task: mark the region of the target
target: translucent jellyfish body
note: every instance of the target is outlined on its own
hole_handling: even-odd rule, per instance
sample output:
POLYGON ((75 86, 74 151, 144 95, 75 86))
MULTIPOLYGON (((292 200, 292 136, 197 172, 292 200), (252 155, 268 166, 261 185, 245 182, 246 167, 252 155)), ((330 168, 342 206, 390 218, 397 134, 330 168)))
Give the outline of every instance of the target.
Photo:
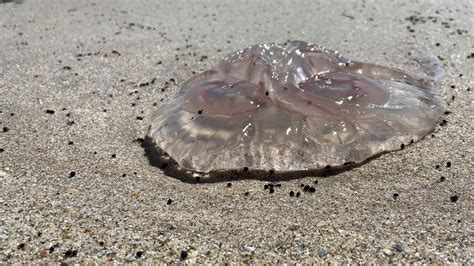
MULTIPOLYGON (((154 149, 160 149, 168 154, 183 168, 204 173, 225 170, 251 169, 285 171, 315 170, 329 166, 334 167, 360 162, 381 153, 398 149, 402 146, 418 140, 433 130, 445 107, 442 97, 432 86, 429 78, 416 76, 397 70, 377 65, 353 61, 321 46, 294 40, 285 46, 274 44, 256 45, 231 53, 212 69, 197 75, 188 80, 174 98, 161 106, 152 120, 147 136, 154 149)), ((439 63, 424 56, 422 64, 438 76, 442 70, 439 63)))

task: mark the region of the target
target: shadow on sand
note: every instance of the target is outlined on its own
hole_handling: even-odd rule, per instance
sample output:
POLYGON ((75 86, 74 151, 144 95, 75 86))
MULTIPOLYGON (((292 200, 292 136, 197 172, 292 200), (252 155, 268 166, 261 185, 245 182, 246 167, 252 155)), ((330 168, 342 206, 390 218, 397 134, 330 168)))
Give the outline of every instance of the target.
POLYGON ((21 4, 25 1, 21 0, 0 0, 0 4, 5 3, 10 3, 21 4))

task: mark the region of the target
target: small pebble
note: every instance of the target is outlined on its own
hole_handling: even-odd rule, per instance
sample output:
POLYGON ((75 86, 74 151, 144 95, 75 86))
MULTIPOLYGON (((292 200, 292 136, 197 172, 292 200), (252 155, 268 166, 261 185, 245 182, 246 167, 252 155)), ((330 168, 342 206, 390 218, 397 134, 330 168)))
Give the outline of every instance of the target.
POLYGON ((318 251, 318 256, 321 258, 325 257, 327 254, 328 253, 324 250, 326 249, 320 248, 318 251))
POLYGON ((459 197, 458 195, 454 195, 450 197, 450 201, 454 203, 458 201, 459 197))
POLYGON ((393 254, 393 253, 391 249, 387 248, 385 248, 384 250, 383 248, 383 253, 388 256, 394 255, 393 254))
POLYGON ((64 253, 64 257, 68 258, 77 256, 78 251, 76 250, 68 250, 64 253))
POLYGON ((244 246, 245 251, 250 252, 254 252, 256 248, 251 246, 244 246))
POLYGON ((184 250, 183 249, 180 253, 180 258, 181 260, 185 260, 188 256, 188 252, 184 250))
POLYGON ((42 258, 44 258, 48 256, 49 254, 47 250, 43 250, 39 253, 39 257, 42 258))
POLYGON ((394 246, 395 251, 399 252, 403 252, 404 250, 404 246, 400 243, 396 243, 394 246))

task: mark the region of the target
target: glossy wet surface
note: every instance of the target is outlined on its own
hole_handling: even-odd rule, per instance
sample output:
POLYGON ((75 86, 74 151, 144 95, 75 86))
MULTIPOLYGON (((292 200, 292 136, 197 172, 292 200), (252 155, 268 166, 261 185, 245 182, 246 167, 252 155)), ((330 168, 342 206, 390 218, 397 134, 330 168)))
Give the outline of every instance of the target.
POLYGON ((335 167, 361 162, 383 152, 394 150, 417 141, 433 130, 445 108, 443 97, 432 83, 433 73, 444 72, 438 58, 426 56, 418 73, 409 73, 379 65, 357 62, 321 46, 293 40, 286 45, 270 44, 255 45, 229 54, 213 68, 189 79, 172 99, 157 110, 147 135, 156 149, 162 149, 186 169, 202 172, 222 170, 241 170, 245 167, 260 170, 290 171, 320 169, 328 166, 335 167), (432 75, 428 76, 422 71, 423 67, 432 75))

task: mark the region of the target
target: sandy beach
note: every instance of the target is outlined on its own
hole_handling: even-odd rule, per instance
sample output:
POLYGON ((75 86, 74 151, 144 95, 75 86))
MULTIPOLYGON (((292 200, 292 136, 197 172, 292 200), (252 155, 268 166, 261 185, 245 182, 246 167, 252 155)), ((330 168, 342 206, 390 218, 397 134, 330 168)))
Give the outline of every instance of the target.
POLYGON ((252 263, 293 262, 388 263, 456 263, 473 264, 474 156, 474 112, 472 95, 474 62, 474 3, 468 0, 454 1, 225 1, 75 1, 27 1, 0 3, 0 258, 2 264, 21 263, 47 263, 163 262, 210 263, 237 262, 252 263), (411 51, 425 50, 439 57, 446 70, 446 76, 438 85, 447 103, 447 111, 433 133, 402 150, 384 154, 358 167, 338 173, 279 180, 262 175, 256 179, 239 176, 206 182, 189 182, 185 179, 164 174, 161 169, 150 164, 141 145, 156 108, 172 97, 189 77, 214 65, 229 52, 254 44, 274 42, 283 43, 289 40, 302 40, 319 44, 365 62, 371 62, 416 73, 419 69, 410 56, 411 51), (304 186, 314 187, 314 192, 305 191, 304 186))

